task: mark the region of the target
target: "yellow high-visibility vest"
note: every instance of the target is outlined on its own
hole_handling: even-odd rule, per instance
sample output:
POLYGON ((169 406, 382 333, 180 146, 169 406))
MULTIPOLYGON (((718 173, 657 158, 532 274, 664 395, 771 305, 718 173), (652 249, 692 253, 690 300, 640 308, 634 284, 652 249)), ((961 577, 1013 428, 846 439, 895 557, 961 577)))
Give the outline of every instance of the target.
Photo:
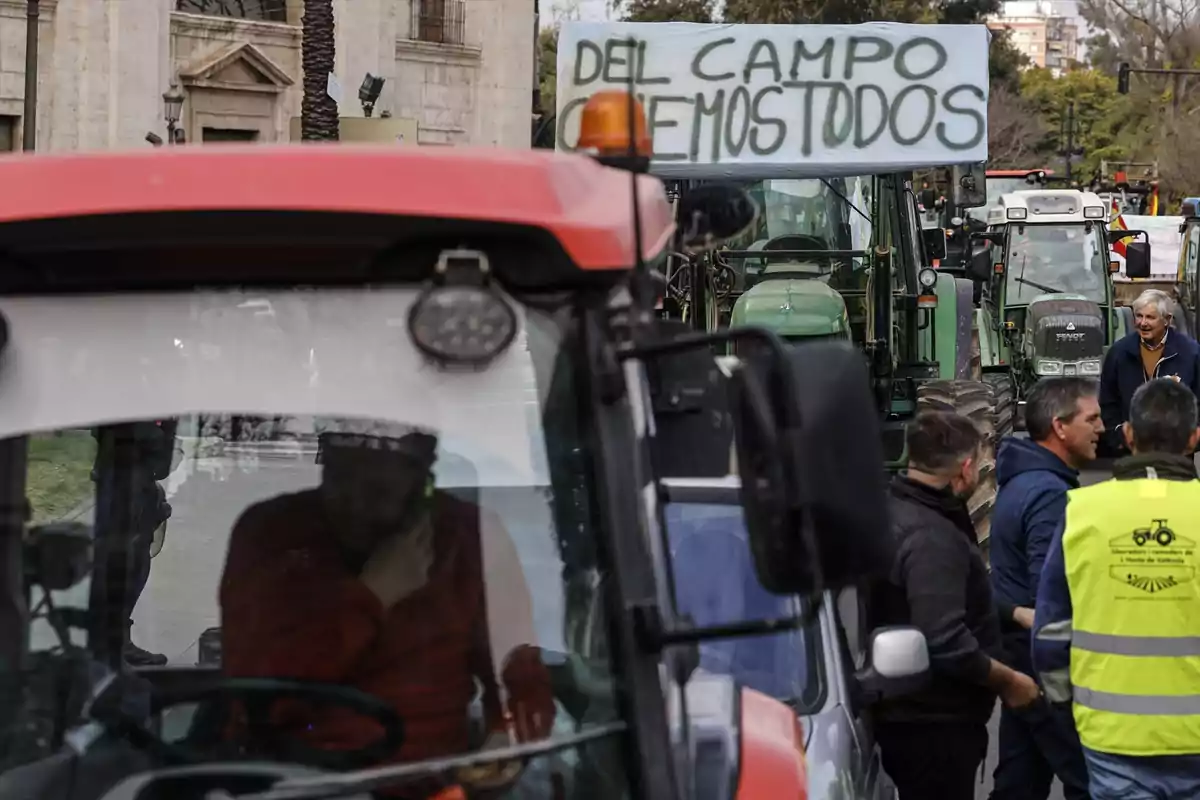
POLYGON ((1062 550, 1073 610, 1070 668, 1076 726, 1083 746, 1102 752, 1130 756, 1200 754, 1200 480, 1184 481, 1149 478, 1112 481, 1069 491, 1062 550))

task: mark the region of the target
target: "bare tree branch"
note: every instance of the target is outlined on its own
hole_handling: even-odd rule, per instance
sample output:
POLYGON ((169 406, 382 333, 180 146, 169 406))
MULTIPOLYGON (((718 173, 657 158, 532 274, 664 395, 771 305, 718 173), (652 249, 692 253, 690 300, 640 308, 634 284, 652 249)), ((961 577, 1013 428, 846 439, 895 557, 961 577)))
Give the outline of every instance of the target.
POLYGON ((1001 87, 993 87, 988 102, 988 136, 989 166, 996 168, 1028 168, 1039 156, 1039 147, 1049 132, 1036 113, 1023 102, 1020 97, 1001 87))

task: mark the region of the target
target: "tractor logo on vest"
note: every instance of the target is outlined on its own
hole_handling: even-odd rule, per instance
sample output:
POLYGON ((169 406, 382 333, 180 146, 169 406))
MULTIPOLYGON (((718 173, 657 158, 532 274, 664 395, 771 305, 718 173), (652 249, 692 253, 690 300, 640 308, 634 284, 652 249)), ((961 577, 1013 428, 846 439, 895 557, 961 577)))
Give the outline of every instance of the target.
POLYGON ((1109 574, 1114 580, 1147 594, 1155 594, 1192 581, 1195 573, 1194 554, 1196 542, 1175 532, 1165 519, 1153 519, 1151 524, 1110 539, 1109 544, 1111 554, 1116 562, 1110 565, 1109 574))

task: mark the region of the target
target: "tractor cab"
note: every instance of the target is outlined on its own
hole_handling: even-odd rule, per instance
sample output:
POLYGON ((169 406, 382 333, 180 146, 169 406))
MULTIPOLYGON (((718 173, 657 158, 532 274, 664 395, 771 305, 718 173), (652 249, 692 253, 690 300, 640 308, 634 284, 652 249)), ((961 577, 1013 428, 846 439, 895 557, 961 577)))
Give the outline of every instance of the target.
POLYGON ((730 321, 734 325, 765 325, 787 340, 820 339, 862 340, 865 320, 859 307, 852 320, 847 307, 847 294, 864 293, 867 284, 865 251, 869 243, 870 223, 856 217, 845 198, 847 186, 861 198, 866 180, 837 178, 831 181, 783 179, 754 181, 743 188, 760 204, 762 210, 759 225, 728 245, 731 251, 762 252, 763 256, 726 259, 735 274, 735 298, 730 321), (852 335, 851 326, 857 327, 857 335, 852 335))
MULTIPOLYGON (((865 365, 852 349, 832 343, 793 353, 772 332, 753 328, 711 336, 683 335, 652 320, 654 273, 672 250, 699 251, 754 222, 753 206, 732 186, 683 207, 693 224, 678 230, 661 182, 637 170, 645 113, 621 92, 586 109, 596 157, 468 149, 284 146, 13 157, 0 164, 0 251, 0 548, 8 567, 0 576, 0 800, 123 800, 154 797, 323 798, 603 797, 660 798, 729 797, 807 797, 804 734, 791 705, 742 685, 695 655, 716 640, 802 629, 822 594, 881 573, 888 561, 882 457, 865 365), (738 479, 744 553, 762 591, 783 598, 727 623, 697 623, 675 611, 673 570, 661 536, 659 441, 682 433, 718 438, 738 479), (690 385, 699 374, 711 414, 682 420, 658 412, 664 386, 690 385), (632 151, 623 168, 601 165, 606 146, 618 140, 632 151), (712 349, 732 341, 744 357, 716 364, 712 349), (818 363, 827 376, 818 395, 801 378, 818 363)), ((876 696, 910 688, 928 666, 923 637, 885 630, 856 684, 876 696)))
POLYGON ((994 274, 988 295, 1002 324, 1003 339, 1021 391, 1027 391, 1038 378, 1050 375, 1087 375, 1099 377, 1104 350, 1112 340, 1110 316, 1113 300, 1108 232, 1108 210, 1097 194, 1065 189, 1007 192, 989 211, 987 245, 975 258, 992 262, 994 274))

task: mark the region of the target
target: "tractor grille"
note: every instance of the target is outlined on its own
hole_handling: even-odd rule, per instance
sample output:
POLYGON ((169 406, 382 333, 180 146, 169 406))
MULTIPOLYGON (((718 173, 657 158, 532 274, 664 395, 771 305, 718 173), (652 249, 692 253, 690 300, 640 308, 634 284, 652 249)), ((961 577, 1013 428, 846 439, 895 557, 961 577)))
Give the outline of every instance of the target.
POLYGON ((1105 341, 1102 318, 1097 316, 1071 314, 1047 316, 1037 320, 1034 332, 1034 349, 1037 357, 1065 361, 1075 361, 1087 358, 1101 358, 1105 341))

